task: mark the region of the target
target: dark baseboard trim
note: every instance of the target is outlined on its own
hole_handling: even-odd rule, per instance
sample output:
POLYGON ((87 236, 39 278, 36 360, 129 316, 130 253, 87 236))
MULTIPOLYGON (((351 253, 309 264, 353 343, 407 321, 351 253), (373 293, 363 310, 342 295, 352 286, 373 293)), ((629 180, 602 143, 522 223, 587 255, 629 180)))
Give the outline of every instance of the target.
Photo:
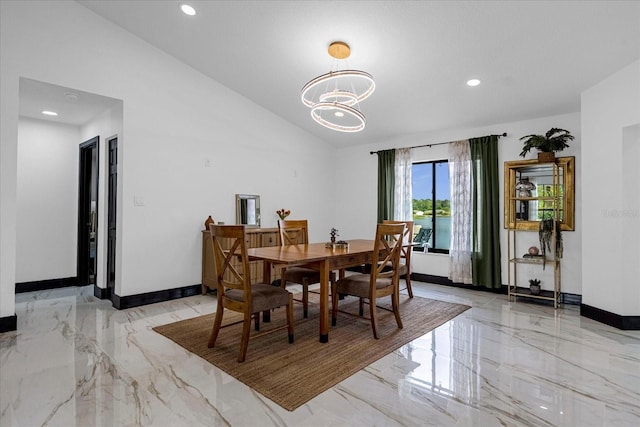
POLYGON ((446 277, 417 273, 411 273, 411 279, 414 280, 436 284, 441 285, 454 287, 473 290, 480 291, 503 294, 507 294, 507 287, 503 285, 499 288, 490 289, 483 286, 477 286, 459 283, 455 283, 446 277))
POLYGON ((584 304, 580 304, 580 314, 583 316, 622 330, 640 330, 640 316, 624 316, 617 314, 595 307, 584 304))
POLYGON ((69 277, 65 278, 55 279, 36 281, 16 283, 15 286, 15 293, 21 293, 44 290, 54 289, 66 287, 77 286, 77 277, 69 277))
POLYGON ((94 295, 95 297, 103 300, 106 299, 108 300, 111 299, 111 289, 109 288, 101 288, 96 285, 94 285, 94 295))
POLYGON ((178 288, 163 290, 140 294, 125 296, 113 295, 112 302, 114 307, 119 310, 141 306, 196 295, 202 293, 202 286, 199 284, 178 288))
MULTIPOLYGON (((455 287, 477 291, 492 292, 490 293, 508 294, 508 290, 507 285, 503 285, 499 288, 492 289, 481 286, 477 286, 458 283, 455 283, 446 277, 430 275, 418 273, 411 273, 411 279, 414 280, 441 285, 455 287)), ((566 293, 560 293, 560 303, 572 305, 581 305, 581 295, 566 293)), ((553 305, 553 301, 545 301, 538 299, 530 299, 531 301, 543 304, 549 304, 553 305)))
POLYGON ((0 333, 17 330, 17 315, 11 315, 13 316, 0 317, 0 333))

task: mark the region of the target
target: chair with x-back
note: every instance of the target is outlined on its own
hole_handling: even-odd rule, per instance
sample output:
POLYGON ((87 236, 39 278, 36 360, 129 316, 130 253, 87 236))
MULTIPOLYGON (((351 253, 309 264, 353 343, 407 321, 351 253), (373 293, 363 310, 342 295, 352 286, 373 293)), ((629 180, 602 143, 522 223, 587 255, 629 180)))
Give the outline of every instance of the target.
POLYGON ((243 314, 241 341, 238 362, 243 362, 246 356, 249 339, 253 338, 282 329, 287 329, 289 342, 293 343, 294 338, 293 319, 293 303, 292 294, 282 288, 263 283, 252 285, 247 251, 245 229, 245 225, 220 225, 210 224, 209 229, 213 246, 214 262, 214 271, 217 287, 217 309, 213 326, 208 343, 209 348, 214 347, 219 334, 225 309, 235 311, 243 314), (286 325, 250 335, 252 317, 258 318, 260 312, 269 311, 280 307, 286 307, 286 325))
POLYGON ((399 260, 405 228, 405 224, 378 224, 376 230, 375 243, 371 259, 381 261, 372 265, 371 272, 367 274, 356 274, 347 276, 332 284, 332 324, 337 325, 338 299, 341 294, 359 297, 359 315, 364 316, 364 300, 368 299, 370 311, 370 317, 374 338, 378 339, 376 314, 377 310, 376 302, 380 297, 391 296, 392 308, 398 328, 403 328, 399 310, 398 284, 399 280, 399 260))
POLYGON ((411 257, 413 248, 412 244, 414 221, 383 220, 383 224, 405 224, 405 229, 403 239, 403 243, 400 254, 399 275, 400 277, 404 277, 407 292, 410 298, 413 298, 413 294, 411 284, 411 257))
MULTIPOLYGON (((302 267, 289 267, 281 273, 284 278, 281 283, 283 288, 288 284, 298 284, 302 286, 303 294, 302 298, 303 308, 303 316, 308 318, 309 290, 309 286, 320 282, 320 275, 319 271, 309 268, 301 266, 302 267)), ((279 240, 282 246, 290 245, 305 244, 309 243, 308 232, 308 220, 278 220, 279 240)))

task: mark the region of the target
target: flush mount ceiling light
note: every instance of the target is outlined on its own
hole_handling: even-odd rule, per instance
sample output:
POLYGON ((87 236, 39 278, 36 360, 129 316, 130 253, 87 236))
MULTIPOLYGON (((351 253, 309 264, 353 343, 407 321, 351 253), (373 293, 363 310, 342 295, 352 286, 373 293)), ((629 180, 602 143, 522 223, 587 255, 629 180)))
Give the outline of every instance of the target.
POLYGON ((58 116, 58 113, 53 111, 45 110, 41 112, 43 115, 52 116, 58 116))
POLYGON ((357 132, 365 128, 366 117, 356 107, 359 103, 369 97, 375 91, 375 83, 371 75, 363 71, 346 69, 338 70, 339 66, 338 62, 350 57, 350 48, 345 42, 337 41, 330 44, 328 51, 329 55, 335 59, 335 72, 332 66, 330 71, 311 80, 302 88, 301 97, 302 103, 311 109, 311 115, 314 120, 325 127, 342 132, 357 132))
POLYGON ((479 86, 478 85, 482 82, 478 79, 471 79, 467 81, 467 85, 471 87, 479 86))

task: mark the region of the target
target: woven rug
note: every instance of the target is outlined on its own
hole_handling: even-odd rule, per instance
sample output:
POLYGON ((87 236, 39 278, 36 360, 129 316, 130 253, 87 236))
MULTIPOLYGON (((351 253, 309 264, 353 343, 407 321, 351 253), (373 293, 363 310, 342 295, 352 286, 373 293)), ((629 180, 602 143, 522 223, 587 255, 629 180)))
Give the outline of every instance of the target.
MULTIPOLYGON (((214 349, 206 348, 214 316, 210 314, 153 328, 157 332, 204 359, 286 409, 291 411, 379 359, 467 310, 469 306, 417 297, 411 299, 401 294, 400 308, 404 329, 398 329, 392 312, 378 308, 378 332, 380 339, 374 340, 369 320, 339 312, 337 326, 330 328, 328 343, 319 343, 318 305, 310 303, 309 318, 303 320, 301 304, 293 303, 296 311, 294 329, 296 342, 288 344, 286 329, 250 340, 246 360, 242 363, 237 363, 240 341, 241 324, 237 324, 222 328, 214 349)), ((272 314, 270 323, 261 323, 262 330, 285 323, 285 309, 278 309, 272 314)), ((339 309, 357 314, 357 299, 350 297, 339 302, 339 309)), ((228 323, 239 320, 241 316, 226 310, 223 322, 228 323)), ((378 303, 379 307, 389 306, 386 298, 378 303)), ((368 316, 368 305, 364 314, 368 316)))

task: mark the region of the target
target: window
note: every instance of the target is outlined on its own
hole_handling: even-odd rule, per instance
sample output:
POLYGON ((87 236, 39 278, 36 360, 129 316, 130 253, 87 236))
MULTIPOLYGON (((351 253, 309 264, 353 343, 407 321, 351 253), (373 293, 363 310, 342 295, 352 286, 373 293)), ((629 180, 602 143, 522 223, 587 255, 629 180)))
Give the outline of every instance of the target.
POLYGON ((413 163, 412 170, 413 214, 414 226, 414 241, 423 244, 418 247, 414 247, 415 251, 425 251, 440 253, 449 253, 451 224, 450 209, 449 169, 447 160, 440 160, 427 162, 413 163))

